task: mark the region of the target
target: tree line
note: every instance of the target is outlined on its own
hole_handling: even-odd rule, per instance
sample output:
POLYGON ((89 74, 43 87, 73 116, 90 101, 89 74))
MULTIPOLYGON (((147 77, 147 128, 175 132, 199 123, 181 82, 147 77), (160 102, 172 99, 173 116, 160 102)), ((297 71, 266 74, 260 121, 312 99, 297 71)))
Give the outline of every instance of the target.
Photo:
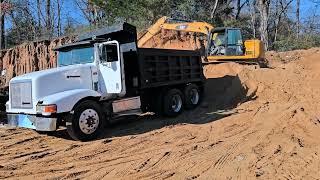
POLYGON ((83 16, 86 22, 76 22, 72 14, 62 15, 62 8, 70 5, 69 0, 0 0, 1 4, 0 23, 0 45, 1 49, 7 48, 21 43, 27 41, 46 39, 77 34, 86 31, 124 21, 131 23, 137 26, 139 30, 146 29, 159 18, 163 16, 167 16, 179 19, 184 19, 200 21, 205 21, 212 24, 216 27, 228 26, 229 27, 238 27, 242 28, 245 38, 256 38, 262 40, 266 49, 273 50, 288 50, 320 46, 320 18, 316 10, 320 3, 318 0, 304 0, 314 5, 314 10, 309 10, 307 14, 301 14, 301 4, 300 0, 134 0, 73 0, 78 12, 83 16), (6 24, 10 24, 10 28, 5 28, 6 24))

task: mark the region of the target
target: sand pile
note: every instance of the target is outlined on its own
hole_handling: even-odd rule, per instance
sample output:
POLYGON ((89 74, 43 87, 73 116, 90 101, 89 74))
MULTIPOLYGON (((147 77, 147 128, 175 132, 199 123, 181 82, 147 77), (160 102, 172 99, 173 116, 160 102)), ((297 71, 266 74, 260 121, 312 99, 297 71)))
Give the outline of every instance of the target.
POLYGON ((27 179, 35 178, 58 179, 76 179, 80 178, 93 179, 236 179, 272 179, 276 178, 291 179, 319 179, 320 155, 320 101, 320 49, 313 49, 279 53, 273 52, 266 53, 272 68, 257 68, 232 63, 206 66, 204 72, 207 78, 205 94, 202 105, 193 111, 188 111, 176 118, 164 118, 146 117, 127 121, 108 127, 100 140, 84 143, 69 140, 65 131, 60 131, 51 135, 40 135, 30 130, 0 128, 0 178, 27 179))
POLYGON ((204 67, 204 73, 207 79, 206 83, 207 83, 205 91, 206 93, 206 101, 212 105, 215 105, 215 108, 221 109, 226 108, 232 108, 236 106, 240 103, 242 103, 256 97, 256 93, 258 89, 258 84, 253 80, 249 76, 246 72, 246 68, 250 69, 254 69, 256 67, 245 66, 235 63, 225 63, 227 64, 208 65, 204 67))

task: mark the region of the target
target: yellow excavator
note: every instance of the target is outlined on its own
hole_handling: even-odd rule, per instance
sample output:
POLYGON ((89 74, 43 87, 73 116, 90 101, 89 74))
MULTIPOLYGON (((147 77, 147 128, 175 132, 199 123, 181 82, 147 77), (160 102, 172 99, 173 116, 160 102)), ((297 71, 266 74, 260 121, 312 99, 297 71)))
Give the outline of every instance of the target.
POLYGON ((138 46, 142 47, 154 36, 160 33, 162 29, 167 30, 190 32, 198 33, 206 37, 206 44, 207 44, 204 48, 205 52, 204 57, 204 63, 213 63, 232 62, 236 62, 246 64, 258 64, 262 66, 266 65, 264 56, 265 52, 263 43, 259 40, 249 40, 243 41, 242 37, 241 28, 220 27, 216 28, 210 24, 205 22, 178 20, 166 17, 162 17, 155 22, 138 40, 138 46))

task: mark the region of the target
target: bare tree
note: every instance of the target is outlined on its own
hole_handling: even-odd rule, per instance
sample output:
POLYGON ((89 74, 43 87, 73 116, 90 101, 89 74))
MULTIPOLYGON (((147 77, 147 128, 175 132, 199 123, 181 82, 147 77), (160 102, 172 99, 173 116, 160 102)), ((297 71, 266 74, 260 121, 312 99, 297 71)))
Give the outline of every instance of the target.
POLYGON ((259 13, 260 25, 259 29, 260 33, 260 38, 261 40, 264 44, 266 51, 269 47, 269 40, 268 29, 269 13, 270 1, 272 0, 258 0, 257 6, 257 10, 258 8, 260 15, 259 13))
POLYGON ((274 37, 273 42, 277 41, 278 35, 278 33, 279 25, 283 16, 286 12, 288 10, 289 6, 293 1, 294 0, 289 0, 288 2, 285 0, 277 0, 275 4, 276 8, 275 16, 274 27, 275 31, 274 29, 274 37))
POLYGON ((241 0, 237 0, 237 5, 236 14, 235 18, 238 19, 239 19, 239 18, 241 11, 245 5, 249 3, 249 0, 245 0, 245 1, 241 3, 241 0))
POLYGON ((210 19, 213 20, 230 18, 228 16, 232 14, 232 8, 233 10, 232 4, 233 0, 216 0, 212 1, 204 1, 206 2, 200 5, 204 7, 209 6, 210 19))
POLYGON ((37 15, 38 25, 38 29, 39 33, 41 29, 41 16, 42 12, 41 11, 41 1, 39 0, 37 0, 37 15))
POLYGON ((5 23, 4 18, 5 14, 4 9, 4 2, 5 4, 4 0, 0 0, 1 5, 0 8, 0 47, 1 51, 3 49, 5 49, 5 40, 4 42, 5 36, 5 23))
POLYGON ((256 9, 256 0, 251 0, 251 1, 249 0, 248 5, 249 3, 249 13, 251 18, 250 19, 251 28, 253 33, 253 38, 256 38, 256 14, 257 16, 256 9))
POLYGON ((98 6, 97 6, 89 0, 75 0, 76 4, 82 12, 82 13, 89 23, 90 25, 94 25, 94 26, 98 25, 98 24, 104 17, 105 16, 103 12, 99 10, 98 6))
POLYGON ((6 13, 8 13, 12 8, 13 7, 11 3, 6 1, 7 0, 0 0, 0 50, 4 49, 6 48, 5 41, 5 17, 6 13))
MULTIPOLYGON (((38 27, 37 26, 36 21, 35 21, 31 11, 29 7, 29 5, 25 5, 27 6, 23 6, 19 7, 22 12, 24 15, 25 16, 30 18, 26 18, 26 20, 28 23, 28 29, 30 30, 28 34, 28 36, 33 36, 33 39, 36 39, 38 35, 37 34, 38 27)), ((31 40, 30 38, 29 40, 31 40)))
POLYGON ((51 11, 51 0, 46 0, 46 31, 48 32, 46 32, 49 37, 53 36, 52 35, 52 26, 51 11))
POLYGON ((23 38, 21 37, 27 37, 29 38, 23 40, 32 40, 28 37, 31 37, 36 38, 37 24, 30 9, 28 2, 23 1, 17 2, 19 1, 15 2, 14 6, 9 12, 8 10, 8 14, 12 23, 13 28, 17 30, 17 38, 18 40, 22 40, 23 38))
POLYGON ((70 35, 74 34, 75 30, 75 25, 74 21, 70 15, 68 14, 67 14, 65 19, 66 21, 65 25, 64 26, 64 34, 66 35, 70 35))
POLYGON ((300 0, 296 0, 296 33, 297 39, 299 37, 300 29, 300 0))
POLYGON ((61 9, 62 3, 61 5, 61 0, 56 0, 57 6, 57 35, 60 36, 61 36, 61 28, 62 30, 61 23, 61 9))
POLYGON ((212 8, 211 15, 211 20, 213 18, 216 12, 218 6, 219 0, 215 0, 215 1, 212 8))

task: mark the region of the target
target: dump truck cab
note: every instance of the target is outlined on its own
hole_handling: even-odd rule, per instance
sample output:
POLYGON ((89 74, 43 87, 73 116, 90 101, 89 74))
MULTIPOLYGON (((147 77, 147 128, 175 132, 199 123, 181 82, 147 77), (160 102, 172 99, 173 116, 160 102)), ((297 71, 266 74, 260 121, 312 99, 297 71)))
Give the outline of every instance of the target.
MULTIPOLYGON (((123 98, 125 96, 133 96, 137 95, 136 89, 130 84, 130 92, 127 92, 124 71, 123 61, 125 54, 137 57, 136 34, 135 26, 124 23, 118 26, 104 29, 94 34, 85 34, 79 37, 77 42, 61 46, 55 49, 58 55, 57 60, 57 68, 49 69, 18 76, 10 80, 9 87, 9 100, 6 104, 6 109, 9 125, 33 129, 40 131, 53 131, 66 122, 62 122, 66 114, 69 114, 75 107, 79 103, 86 100, 92 100, 97 102, 123 98)), ((137 58, 132 58, 131 68, 138 70, 137 58)), ((132 73, 130 78, 137 79, 139 73, 132 73)), ((136 102, 136 109, 140 108, 139 98, 136 102)), ((139 85, 135 85, 137 89, 139 85)))
MULTIPOLYGON (((88 71, 89 73, 79 72, 73 75, 68 75, 67 79, 76 79, 82 76, 87 79, 91 79, 91 83, 90 85, 94 91, 98 91, 101 95, 101 98, 105 100, 111 98, 120 97, 126 94, 126 88, 123 77, 124 77, 122 64, 123 64, 122 54, 120 52, 120 46, 119 41, 114 40, 110 41, 102 42, 87 41, 71 44, 57 48, 56 51, 58 51, 57 65, 60 69, 66 66, 91 65, 88 71)), ((131 48, 136 50, 135 46, 131 47, 131 48)))

